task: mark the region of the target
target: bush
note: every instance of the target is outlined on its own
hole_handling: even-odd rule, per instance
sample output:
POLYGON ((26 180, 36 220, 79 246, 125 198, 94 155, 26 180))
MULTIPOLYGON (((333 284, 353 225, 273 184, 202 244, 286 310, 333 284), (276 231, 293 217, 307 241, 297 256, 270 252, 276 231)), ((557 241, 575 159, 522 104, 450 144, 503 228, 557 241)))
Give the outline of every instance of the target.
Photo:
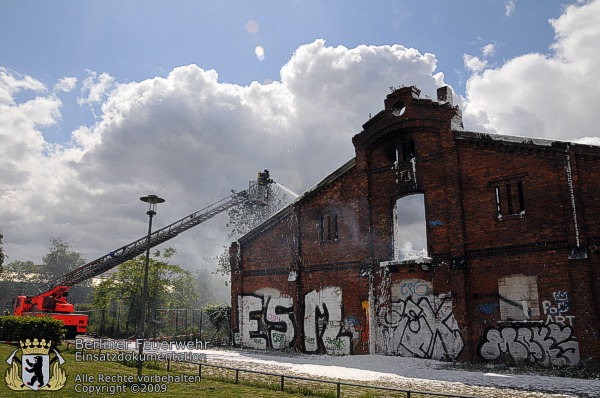
POLYGON ((61 343, 65 332, 64 325, 62 321, 49 317, 28 317, 6 316, 0 316, 0 340, 7 341, 24 341, 28 339, 32 340, 36 338, 39 340, 44 339, 47 341, 52 341, 52 345, 56 346, 61 343))
POLYGON ((207 315, 210 321, 213 326, 219 328, 230 323, 231 315, 231 306, 224 304, 208 304, 204 309, 204 311, 207 315))

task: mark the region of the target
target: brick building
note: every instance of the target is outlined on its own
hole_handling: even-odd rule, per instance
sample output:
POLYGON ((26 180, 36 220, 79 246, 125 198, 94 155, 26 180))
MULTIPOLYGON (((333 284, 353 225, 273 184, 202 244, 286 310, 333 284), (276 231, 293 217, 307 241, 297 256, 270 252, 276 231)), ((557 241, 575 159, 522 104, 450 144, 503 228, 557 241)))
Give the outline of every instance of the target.
POLYGON ((530 361, 548 365, 575 365, 600 358, 598 329, 600 310, 600 249, 600 188, 600 147, 463 131, 460 110, 453 105, 450 88, 438 88, 438 101, 420 98, 417 87, 395 89, 385 100, 385 109, 363 125, 363 131, 352 138, 357 155, 264 223, 231 245, 232 287, 232 325, 238 345, 263 349, 297 349, 307 353, 396 355, 438 359, 530 361))

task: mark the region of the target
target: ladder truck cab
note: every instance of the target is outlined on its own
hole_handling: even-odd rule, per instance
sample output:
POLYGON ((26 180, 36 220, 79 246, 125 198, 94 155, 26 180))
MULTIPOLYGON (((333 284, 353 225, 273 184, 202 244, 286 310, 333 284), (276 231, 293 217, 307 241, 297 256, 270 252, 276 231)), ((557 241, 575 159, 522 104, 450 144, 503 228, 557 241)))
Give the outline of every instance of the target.
POLYGON ((74 313, 74 308, 73 304, 67 302, 69 286, 57 286, 51 290, 35 296, 18 296, 15 302, 14 311, 14 316, 35 316, 37 317, 50 316, 63 322, 67 331, 65 334, 67 338, 71 338, 80 333, 84 333, 87 331, 88 319, 88 315, 78 314, 74 313))
POLYGON ((33 296, 18 296, 14 304, 14 316, 35 316, 39 317, 48 316, 63 321, 67 330, 66 338, 73 337, 77 334, 87 332, 88 320, 88 315, 75 313, 73 304, 67 302, 68 291, 72 286, 101 274, 115 267, 144 253, 148 247, 154 247, 177 236, 178 234, 198 225, 235 206, 248 202, 264 206, 268 204, 270 185, 275 182, 270 178, 269 170, 259 171, 257 180, 250 181, 248 189, 238 192, 232 191, 231 195, 152 233, 149 238, 144 237, 109 253, 68 273, 46 283, 38 288, 38 294, 33 296))

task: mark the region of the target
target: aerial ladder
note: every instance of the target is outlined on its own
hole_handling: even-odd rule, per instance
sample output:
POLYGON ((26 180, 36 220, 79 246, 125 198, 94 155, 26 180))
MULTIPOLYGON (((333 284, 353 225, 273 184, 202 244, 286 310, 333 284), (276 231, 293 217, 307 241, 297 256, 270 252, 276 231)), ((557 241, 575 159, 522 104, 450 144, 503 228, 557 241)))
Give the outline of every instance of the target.
POLYGON ((267 205, 270 191, 270 185, 274 182, 270 177, 269 170, 259 171, 257 180, 250 181, 248 189, 238 192, 232 191, 231 195, 191 214, 150 234, 149 238, 146 236, 117 249, 42 285, 37 288, 37 294, 32 296, 18 296, 15 301, 14 310, 14 316, 50 316, 64 322, 68 337, 87 332, 88 315, 74 313, 74 304, 68 303, 67 299, 69 290, 72 286, 99 275, 111 269, 144 253, 148 247, 152 248, 161 244, 231 208, 246 202, 262 205, 267 205))

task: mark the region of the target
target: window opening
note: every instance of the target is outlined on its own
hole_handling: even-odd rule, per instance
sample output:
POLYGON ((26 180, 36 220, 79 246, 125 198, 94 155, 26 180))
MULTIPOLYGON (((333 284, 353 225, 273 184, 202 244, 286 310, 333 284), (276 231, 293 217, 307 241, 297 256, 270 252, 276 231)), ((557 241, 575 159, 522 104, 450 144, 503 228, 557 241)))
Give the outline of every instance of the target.
POLYGON ((427 246, 426 221, 425 214, 424 194, 415 194, 398 199, 394 205, 394 259, 399 260, 413 260, 428 257, 427 246))
POLYGON ((338 216, 336 215, 330 216, 332 215, 325 215, 321 217, 320 230, 321 242, 330 241, 338 241, 338 216))
POLYGON ((525 211, 525 207, 523 191, 523 185, 521 181, 519 181, 518 183, 517 181, 518 194, 520 210, 520 212, 524 212, 525 211))
POLYGON ((394 153, 395 159, 396 164, 410 162, 415 156, 415 144, 413 140, 409 140, 401 143, 397 145, 394 149, 394 153))
POLYGON ((502 216, 502 210, 500 194, 500 190, 499 186, 496 186, 495 189, 496 200, 497 212, 498 217, 501 218, 502 216))
POLYGON ((401 101, 397 102, 392 106, 392 114, 395 116, 401 116, 405 113, 406 109, 406 105, 401 101))
POLYGON ((525 213, 525 205, 523 187, 522 181, 507 183, 503 186, 499 185, 495 186, 495 191, 496 207, 498 219, 502 219, 503 216, 509 216, 514 215, 523 216, 525 213), (518 208, 515 208, 515 203, 518 203, 518 208), (515 186, 516 188, 516 197, 515 194, 515 186))
POLYGON ((513 210, 512 197, 511 186, 510 184, 506 184, 507 202, 508 210, 508 214, 514 214, 513 210))
POLYGON ((415 141, 411 140, 410 141, 404 142, 402 144, 402 159, 405 163, 406 162, 410 161, 414 156, 415 148, 414 142, 415 141))

